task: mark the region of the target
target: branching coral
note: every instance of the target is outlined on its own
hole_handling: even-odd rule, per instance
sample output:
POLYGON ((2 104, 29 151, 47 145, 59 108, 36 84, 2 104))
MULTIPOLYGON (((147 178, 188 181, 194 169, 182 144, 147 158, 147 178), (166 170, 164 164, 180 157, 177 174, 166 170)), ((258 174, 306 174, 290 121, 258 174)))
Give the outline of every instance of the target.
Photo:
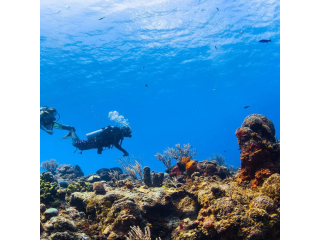
POLYGON ((228 166, 226 162, 225 161, 225 157, 220 154, 214 154, 213 157, 209 157, 208 160, 210 161, 214 160, 218 162, 217 163, 220 165, 218 166, 226 166, 226 167, 228 166))
POLYGON ((179 156, 179 160, 180 160, 184 157, 189 157, 190 159, 195 155, 197 155, 196 149, 192 149, 192 146, 188 143, 189 144, 184 144, 182 148, 180 145, 181 144, 176 144, 175 146, 177 149, 179 156))
POLYGON ((112 170, 109 172, 108 173, 108 174, 112 181, 116 182, 120 180, 120 175, 118 171, 112 170))
MULTIPOLYGON (((145 227, 145 233, 142 232, 139 226, 130 226, 131 230, 128 234, 128 236, 126 236, 126 240, 151 240, 151 234, 149 226, 145 227)), ((161 240, 160 236, 159 238, 156 238, 156 240, 161 240)))
POLYGON ((123 170, 127 174, 131 177, 133 181, 138 179, 138 177, 141 181, 143 177, 142 158, 133 156, 132 159, 130 157, 118 158, 118 162, 123 170))
POLYGON ((42 162, 40 167, 45 170, 52 173, 53 174, 54 174, 59 165, 59 163, 54 159, 50 159, 52 160, 47 160, 43 162, 42 162))
POLYGON ((181 161, 184 157, 188 157, 190 159, 195 155, 197 154, 196 149, 192 149, 192 146, 188 143, 189 144, 184 144, 183 147, 179 144, 177 144, 175 145, 176 149, 172 148, 168 148, 164 150, 163 154, 157 153, 155 156, 158 160, 162 162, 167 168, 168 172, 171 168, 172 164, 172 160, 174 159, 177 161, 181 161))

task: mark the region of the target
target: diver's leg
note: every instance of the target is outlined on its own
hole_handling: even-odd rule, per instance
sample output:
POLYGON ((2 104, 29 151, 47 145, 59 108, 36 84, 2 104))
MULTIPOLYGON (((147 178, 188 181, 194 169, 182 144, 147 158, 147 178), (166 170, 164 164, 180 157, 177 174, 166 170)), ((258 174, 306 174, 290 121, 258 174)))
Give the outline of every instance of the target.
POLYGON ((75 128, 71 126, 66 125, 59 123, 54 123, 53 128, 65 130, 69 130, 67 131, 74 130, 75 132, 75 128))
POLYGON ((125 150, 117 143, 113 145, 116 147, 116 148, 124 153, 124 156, 129 156, 129 153, 125 150))
POLYGON ((78 137, 73 129, 70 130, 70 131, 72 139, 72 145, 75 146, 77 141, 80 141, 79 137, 78 137))

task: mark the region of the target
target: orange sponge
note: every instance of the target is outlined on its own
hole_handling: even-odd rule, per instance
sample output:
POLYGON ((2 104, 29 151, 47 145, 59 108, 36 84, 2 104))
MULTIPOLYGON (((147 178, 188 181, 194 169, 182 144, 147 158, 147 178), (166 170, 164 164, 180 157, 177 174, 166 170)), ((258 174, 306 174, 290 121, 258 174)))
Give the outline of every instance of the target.
POLYGON ((189 160, 186 165, 186 171, 188 176, 191 176, 193 172, 194 173, 197 169, 197 163, 194 161, 189 160))
POLYGON ((185 166, 189 161, 190 163, 190 157, 183 157, 181 161, 185 166))

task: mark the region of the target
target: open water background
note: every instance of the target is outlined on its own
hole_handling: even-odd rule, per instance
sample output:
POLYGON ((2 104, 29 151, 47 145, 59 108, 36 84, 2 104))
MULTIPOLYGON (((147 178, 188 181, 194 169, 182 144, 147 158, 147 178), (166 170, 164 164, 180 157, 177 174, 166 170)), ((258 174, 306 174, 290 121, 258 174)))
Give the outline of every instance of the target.
MULTIPOLYGON (((203 160, 215 153, 222 154, 229 165, 240 166, 239 152, 235 132, 247 115, 255 113, 266 115, 275 125, 277 138, 280 139, 280 0, 239 1, 149 0, 109 0, 105 1, 85 0, 41 0, 40 83, 40 103, 57 109, 61 116, 61 123, 75 126, 80 139, 85 139, 85 134, 114 123, 108 119, 108 112, 117 111, 128 120, 133 132, 133 138, 125 138, 123 146, 130 154, 144 158, 143 165, 149 165, 152 170, 163 171, 166 167, 153 156, 158 152, 162 152, 166 147, 172 147, 177 143, 189 143, 197 149, 196 160, 203 160), (271 44, 259 43, 259 39, 272 39, 271 44)), ((118 166, 117 159, 123 155, 118 149, 107 150, 100 155, 94 150, 85 151, 81 154, 75 153, 70 140, 58 140, 68 132, 56 129, 52 137, 41 130, 40 137, 40 160, 56 159, 60 164, 79 164, 85 174, 94 173, 100 168, 118 166)))

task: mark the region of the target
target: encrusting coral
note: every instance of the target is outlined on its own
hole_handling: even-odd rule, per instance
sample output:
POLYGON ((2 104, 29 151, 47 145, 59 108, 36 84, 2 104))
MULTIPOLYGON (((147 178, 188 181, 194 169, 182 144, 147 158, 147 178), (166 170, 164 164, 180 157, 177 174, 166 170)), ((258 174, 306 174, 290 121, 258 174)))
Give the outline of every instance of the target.
MULTIPOLYGON (((81 239, 77 236, 86 236, 82 239, 122 239, 130 232, 132 226, 138 226, 142 229, 149 226, 152 234, 152 239, 159 237, 163 239, 201 239, 205 240, 214 239, 222 240, 229 239, 259 239, 263 240, 272 239, 279 239, 280 209, 280 181, 279 174, 276 173, 267 178, 261 188, 259 185, 254 192, 246 185, 239 184, 235 181, 235 177, 229 177, 222 181, 218 178, 196 174, 191 178, 187 179, 179 188, 169 187, 162 188, 156 187, 148 188, 141 184, 121 187, 111 187, 103 183, 106 192, 98 194, 91 192, 73 192, 67 200, 67 208, 60 210, 57 216, 53 216, 49 219, 41 216, 41 239, 60 239, 55 237, 65 234, 66 239, 81 239)), ((40 215, 44 217, 44 210, 42 205, 40 215)))
POLYGON ((273 123, 263 115, 257 114, 253 114, 246 117, 240 128, 236 129, 236 134, 241 152, 241 171, 237 180, 239 183, 251 181, 253 189, 254 187, 261 186, 265 179, 274 173, 280 173, 280 142, 277 141, 275 135, 275 129, 273 123))
POLYGON ((90 183, 83 180, 79 180, 78 182, 74 182, 73 184, 69 184, 67 188, 67 194, 70 194, 74 192, 80 192, 93 191, 93 185, 90 183))

